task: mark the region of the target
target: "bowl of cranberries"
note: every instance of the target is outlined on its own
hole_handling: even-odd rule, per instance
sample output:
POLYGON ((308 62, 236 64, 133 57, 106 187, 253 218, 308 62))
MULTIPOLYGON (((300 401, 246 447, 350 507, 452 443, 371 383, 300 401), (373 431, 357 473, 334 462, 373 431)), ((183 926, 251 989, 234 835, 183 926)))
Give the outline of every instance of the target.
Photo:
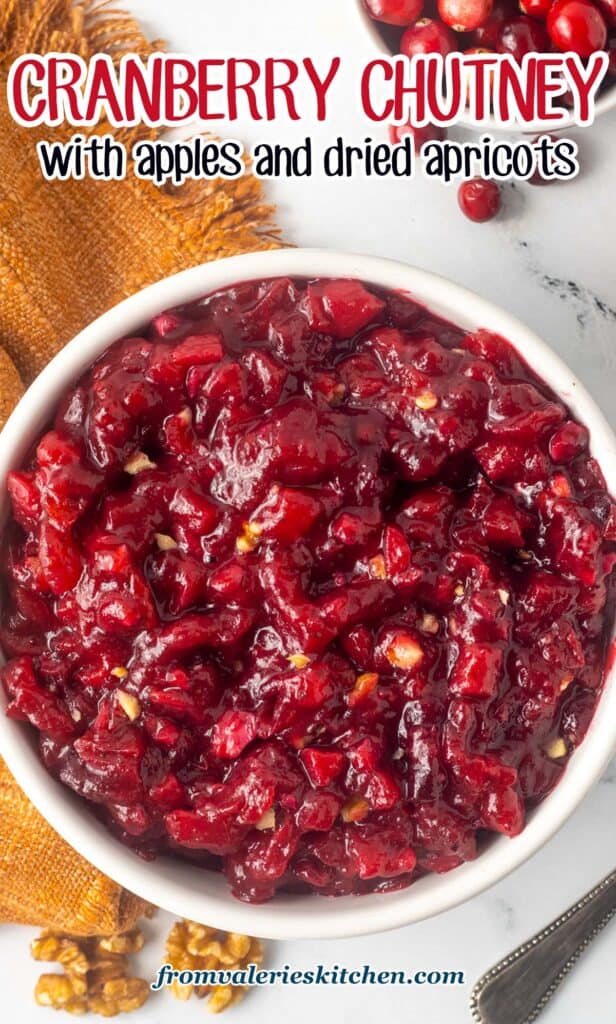
POLYGON ((82 855, 129 889, 178 914, 226 928, 274 937, 342 936, 393 928, 440 912, 480 892, 519 865, 557 830, 602 773, 616 742, 616 688, 610 664, 616 548, 616 441, 588 394, 545 344, 509 315, 445 279, 387 260, 306 250, 246 255, 189 270, 126 300, 71 341, 35 381, 4 428, 0 445, 1 585, 0 749, 17 780, 53 826, 82 855))
MULTIPOLYGON (((417 55, 436 53, 445 56, 453 52, 473 54, 510 54, 521 62, 526 54, 536 52, 573 52, 583 59, 598 51, 607 51, 609 59, 608 69, 602 90, 595 102, 595 113, 599 115, 616 107, 616 0, 354 0, 372 43, 389 54, 401 54, 411 58, 417 55)), ((443 137, 445 130, 432 126, 418 128, 411 125, 392 129, 392 137, 399 141, 400 134, 410 131, 416 138, 418 144, 443 137)), ((493 117, 490 127, 499 128, 499 122, 493 117)), ((559 126, 565 128, 574 125, 572 120, 559 126)))

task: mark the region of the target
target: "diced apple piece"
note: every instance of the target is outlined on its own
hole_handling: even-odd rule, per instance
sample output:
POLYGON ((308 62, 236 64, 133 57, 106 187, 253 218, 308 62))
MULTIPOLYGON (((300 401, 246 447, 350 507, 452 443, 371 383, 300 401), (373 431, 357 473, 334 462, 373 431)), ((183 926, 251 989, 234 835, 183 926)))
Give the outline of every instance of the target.
POLYGON ((174 363, 187 368, 194 365, 207 365, 219 362, 223 357, 224 353, 221 336, 213 333, 189 336, 172 350, 172 359, 174 363))
POLYGON ((461 697, 489 698, 495 696, 498 690, 503 668, 503 656, 502 649, 498 646, 482 643, 473 643, 462 646, 452 671, 449 682, 450 692, 461 697))
POLYGON ((334 280, 325 282, 312 283, 308 285, 306 303, 310 326, 313 330, 331 334, 337 338, 349 338, 375 320, 385 307, 385 302, 371 293, 359 282, 351 280, 334 280))
POLYGON ((346 763, 346 757, 342 752, 314 747, 306 747, 298 754, 312 784, 317 787, 325 787, 335 780, 342 772, 346 763))
POLYGON ((229 710, 224 712, 213 728, 211 738, 211 749, 215 756, 225 760, 230 760, 239 756, 245 748, 257 736, 257 719, 255 713, 239 710, 229 710))

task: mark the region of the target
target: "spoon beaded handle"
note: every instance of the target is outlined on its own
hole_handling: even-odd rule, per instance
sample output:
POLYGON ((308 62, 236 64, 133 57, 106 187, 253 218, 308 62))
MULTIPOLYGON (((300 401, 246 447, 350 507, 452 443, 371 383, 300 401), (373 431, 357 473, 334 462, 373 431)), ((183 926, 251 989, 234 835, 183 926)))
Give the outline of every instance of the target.
POLYGON ((553 994, 586 948, 616 913, 616 870, 608 876, 577 903, 530 940, 520 946, 479 979, 471 994, 471 1012, 477 1024, 529 1024, 537 1018, 553 994))

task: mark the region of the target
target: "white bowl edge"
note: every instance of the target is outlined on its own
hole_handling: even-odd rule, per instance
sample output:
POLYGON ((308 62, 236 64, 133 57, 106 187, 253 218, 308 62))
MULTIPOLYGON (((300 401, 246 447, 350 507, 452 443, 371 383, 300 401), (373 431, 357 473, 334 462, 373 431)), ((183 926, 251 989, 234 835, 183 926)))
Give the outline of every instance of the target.
MULTIPOLYGON (((225 929, 274 938, 336 938, 388 930, 433 916, 464 902, 499 881, 530 857, 560 828, 601 775, 616 748, 616 673, 611 669, 586 738, 572 757, 560 784, 531 814, 526 829, 515 839, 496 837, 478 859, 441 876, 426 876, 401 892, 329 900, 315 896, 277 896, 273 902, 259 906, 241 904, 230 896, 223 876, 167 858, 145 863, 113 837, 76 796, 49 775, 36 756, 34 738, 24 726, 0 715, 0 752, 30 800, 69 844, 100 870, 136 894, 169 911, 225 929)), ((442 277, 386 259, 320 250, 296 250, 252 253, 192 268, 158 283, 129 298, 88 326, 50 362, 18 405, 0 435, 0 520, 7 507, 6 475, 18 463, 49 418, 60 396, 111 342, 140 328, 156 313, 241 281, 283 275, 302 277, 356 277, 373 284, 405 292, 465 329, 485 327, 505 336, 591 431, 591 450, 599 462, 611 493, 616 492, 616 439, 588 393, 562 361, 539 338, 508 313, 442 277)))

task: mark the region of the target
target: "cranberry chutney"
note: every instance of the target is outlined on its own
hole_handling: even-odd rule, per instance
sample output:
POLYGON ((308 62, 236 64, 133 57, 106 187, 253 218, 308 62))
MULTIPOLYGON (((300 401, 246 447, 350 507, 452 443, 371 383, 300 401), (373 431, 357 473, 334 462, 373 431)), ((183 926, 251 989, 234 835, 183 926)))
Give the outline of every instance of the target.
POLYGON ((467 334, 400 295, 354 281, 274 279, 235 286, 155 318, 140 337, 123 338, 110 348, 62 401, 53 428, 41 438, 26 466, 8 477, 14 515, 6 531, 1 642, 9 661, 2 671, 11 717, 27 720, 39 731, 41 756, 49 771, 92 803, 114 832, 145 856, 169 851, 225 873, 234 894, 245 901, 267 901, 279 888, 341 894, 400 888, 427 871, 444 872, 475 856, 478 842, 491 831, 515 836, 524 826, 525 810, 550 792, 587 729, 600 691, 611 617, 616 517, 600 471, 588 450, 588 433, 502 338, 483 330, 467 334))

